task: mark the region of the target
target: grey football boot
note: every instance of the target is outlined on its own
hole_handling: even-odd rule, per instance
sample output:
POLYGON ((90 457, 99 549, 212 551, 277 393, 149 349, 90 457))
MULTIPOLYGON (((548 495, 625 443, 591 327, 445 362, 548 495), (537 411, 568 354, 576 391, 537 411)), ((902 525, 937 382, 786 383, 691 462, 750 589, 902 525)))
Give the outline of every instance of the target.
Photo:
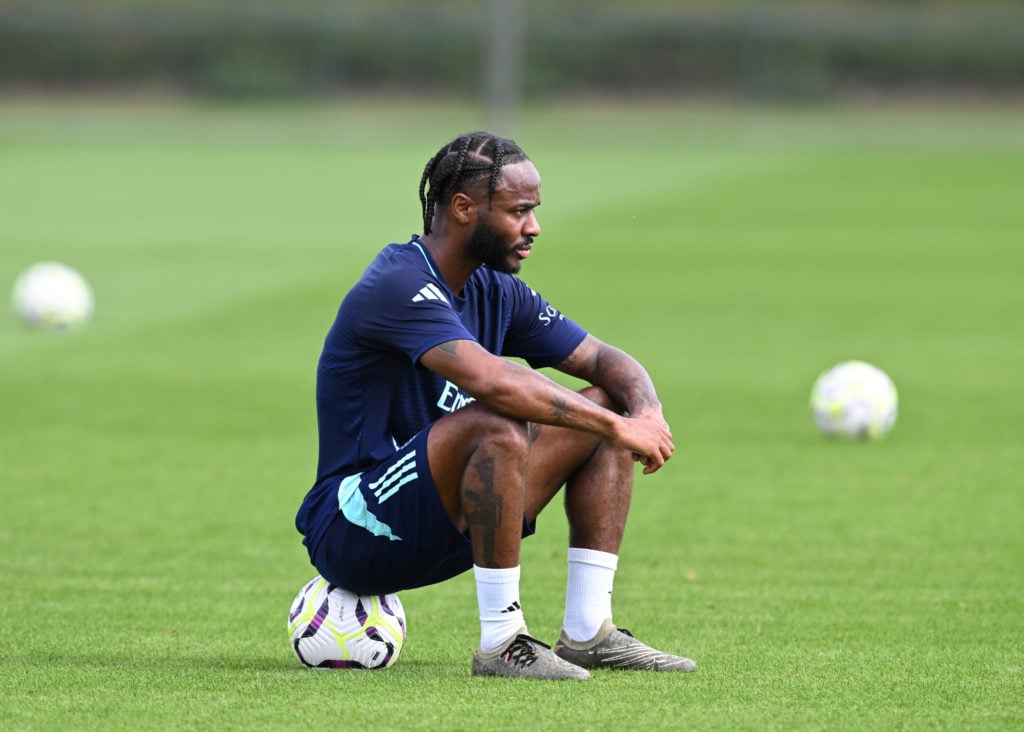
POLYGON ((526 628, 522 628, 507 643, 495 650, 485 653, 478 649, 472 658, 472 674, 476 676, 490 676, 513 677, 552 680, 572 679, 581 680, 590 679, 590 674, 587 670, 561 659, 552 652, 549 646, 527 635, 526 628))
POLYGON ((617 628, 610 619, 606 619, 593 639, 585 642, 578 642, 571 639, 563 629, 553 651, 558 657, 584 668, 607 668, 650 671, 676 671, 687 672, 696 670, 696 663, 691 659, 658 651, 635 639, 628 630, 617 628))

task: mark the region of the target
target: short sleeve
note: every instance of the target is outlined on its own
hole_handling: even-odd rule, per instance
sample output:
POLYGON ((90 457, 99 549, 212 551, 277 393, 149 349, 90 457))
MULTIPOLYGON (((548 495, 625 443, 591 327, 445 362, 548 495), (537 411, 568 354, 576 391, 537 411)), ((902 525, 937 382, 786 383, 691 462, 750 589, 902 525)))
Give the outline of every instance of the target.
POLYGON ((503 355, 523 358, 534 368, 553 366, 561 362, 573 352, 587 334, 585 330, 554 307, 538 293, 517 278, 509 276, 506 286, 506 295, 510 300, 511 317, 503 348, 503 355))
POLYGON ((392 270, 375 282, 357 326, 358 336, 368 344, 402 352, 414 363, 429 349, 441 343, 459 339, 478 340, 465 327, 453 309, 446 289, 434 278, 417 271, 392 270))

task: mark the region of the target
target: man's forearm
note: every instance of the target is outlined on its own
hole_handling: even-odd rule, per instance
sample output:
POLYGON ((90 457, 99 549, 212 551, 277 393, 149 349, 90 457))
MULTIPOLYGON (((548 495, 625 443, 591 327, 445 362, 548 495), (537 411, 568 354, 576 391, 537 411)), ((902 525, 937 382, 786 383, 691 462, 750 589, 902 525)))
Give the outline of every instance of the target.
POLYGON ((508 382, 498 379, 489 382, 487 390, 478 393, 478 399, 496 411, 507 416, 527 421, 587 431, 613 438, 619 417, 578 393, 552 380, 539 372, 511 361, 506 361, 503 370, 513 378, 508 382))

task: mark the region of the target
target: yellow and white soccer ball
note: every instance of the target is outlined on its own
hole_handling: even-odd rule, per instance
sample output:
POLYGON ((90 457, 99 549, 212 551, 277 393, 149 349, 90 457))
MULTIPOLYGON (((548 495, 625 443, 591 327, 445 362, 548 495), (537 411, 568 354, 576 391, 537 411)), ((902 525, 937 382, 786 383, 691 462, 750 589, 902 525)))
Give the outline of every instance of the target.
POLYGON ((301 663, 308 667, 326 669, 332 668, 381 669, 389 667, 396 662, 403 648, 406 636, 406 620, 403 606, 396 594, 360 596, 331 584, 318 575, 301 589, 292 603, 288 626, 293 649, 301 663))
POLYGON ((23 272, 16 280, 12 295, 12 305, 17 316, 31 326, 42 329, 69 330, 82 326, 91 318, 94 310, 94 298, 92 289, 81 273, 69 266, 60 262, 48 261, 34 264, 23 272))
POLYGON ((898 395, 894 383, 884 371, 864 361, 848 361, 839 364, 822 373, 815 382, 811 393, 810 406, 818 427, 825 435, 846 438, 873 440, 885 436, 894 426, 898 413, 898 395))

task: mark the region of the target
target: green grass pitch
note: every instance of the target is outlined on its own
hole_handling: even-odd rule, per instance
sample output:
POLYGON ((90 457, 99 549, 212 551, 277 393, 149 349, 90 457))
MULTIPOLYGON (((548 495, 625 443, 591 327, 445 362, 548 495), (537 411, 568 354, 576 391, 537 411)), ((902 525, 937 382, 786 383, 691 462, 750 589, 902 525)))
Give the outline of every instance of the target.
MULTIPOLYGON (((87 274, 97 293, 97 316, 82 333, 29 332, 9 314, 0 316, 0 721, 2 729, 292 729, 317 727, 459 729, 1019 729, 1024 727, 1024 205, 1021 110, 746 110, 704 107, 575 106, 524 111, 517 134, 544 176, 541 239, 522 276, 559 308, 644 361, 656 380, 679 450, 662 472, 639 478, 616 585, 616 619, 651 643, 696 658, 698 673, 675 676, 598 672, 588 685, 471 679, 468 665, 478 634, 472 577, 403 594, 411 635, 398 665, 385 672, 309 672, 300 667, 287 644, 286 614, 294 593, 313 575, 291 521, 315 467, 314 369, 319 348, 340 298, 379 247, 420 230, 416 187, 425 160, 450 136, 483 125, 475 109, 446 106, 212 107, 50 105, 7 102, 0 113, 0 282, 8 289, 21 269, 40 259, 64 260, 87 274), (893 434, 875 444, 833 443, 816 434, 806 406, 811 383, 824 368, 855 357, 885 368, 900 389, 901 413, 893 434)), ((552 642, 560 624, 565 578, 565 521, 554 504, 523 551, 523 600, 532 633, 552 642)))

